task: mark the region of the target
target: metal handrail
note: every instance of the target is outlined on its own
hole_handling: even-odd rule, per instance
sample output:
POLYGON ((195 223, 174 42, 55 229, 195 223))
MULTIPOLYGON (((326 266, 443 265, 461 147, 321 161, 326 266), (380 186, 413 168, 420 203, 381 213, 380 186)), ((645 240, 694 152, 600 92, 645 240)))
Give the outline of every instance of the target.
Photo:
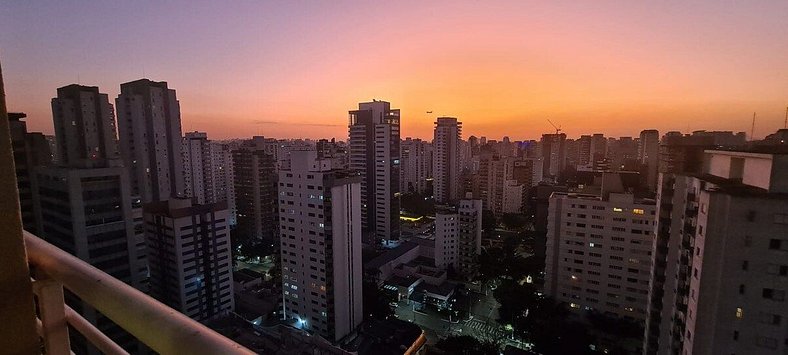
POLYGON ((254 354, 253 352, 143 293, 33 235, 25 231, 24 236, 28 258, 28 262, 75 294, 82 300, 97 310, 152 349, 160 354, 254 354))

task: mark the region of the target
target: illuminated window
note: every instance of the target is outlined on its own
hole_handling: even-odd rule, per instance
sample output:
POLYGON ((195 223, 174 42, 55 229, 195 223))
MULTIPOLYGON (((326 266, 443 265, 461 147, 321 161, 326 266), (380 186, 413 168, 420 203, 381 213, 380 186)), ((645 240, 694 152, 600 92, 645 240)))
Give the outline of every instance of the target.
POLYGON ((644 210, 643 209, 639 209, 635 208, 637 209, 633 209, 633 213, 636 214, 642 215, 644 214, 644 210))
POLYGON ((621 212, 624 210, 621 208, 614 207, 613 210, 615 212, 621 212))
POLYGON ((570 306, 573 308, 580 308, 580 305, 575 303, 571 303, 570 306))
POLYGON ((736 312, 736 318, 737 318, 741 319, 743 316, 743 309, 741 307, 737 307, 736 312))

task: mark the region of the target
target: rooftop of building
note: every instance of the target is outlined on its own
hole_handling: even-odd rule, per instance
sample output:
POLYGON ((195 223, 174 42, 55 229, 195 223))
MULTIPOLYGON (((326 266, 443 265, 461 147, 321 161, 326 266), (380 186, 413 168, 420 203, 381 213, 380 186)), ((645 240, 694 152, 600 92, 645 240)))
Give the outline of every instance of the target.
MULTIPOLYGON (((404 264, 405 266, 410 267, 423 267, 421 266, 430 267, 434 267, 435 263, 434 259, 423 256, 419 256, 414 259, 404 264)), ((439 275, 431 272, 426 272, 425 275, 432 276, 437 276, 439 275)), ((421 274, 423 272, 420 270, 421 274)))
POLYGON ((746 153, 757 154, 780 155, 784 155, 788 154, 788 145, 784 144, 761 144, 759 145, 752 145, 741 147, 716 147, 712 149, 707 149, 707 152, 711 151, 714 152, 727 152, 746 153))
POLYGON ((444 296, 442 297, 447 297, 451 296, 456 288, 456 285, 448 282, 444 282, 438 285, 434 285, 424 282, 417 287, 417 291, 422 291, 430 294, 444 296))
POLYGON ((413 275, 409 275, 405 277, 398 276, 394 275, 389 278, 386 282, 387 286, 388 285, 403 287, 410 287, 417 283, 422 279, 413 275))
POLYGON ((364 269, 375 269, 379 268, 384 265, 395 260, 403 255, 419 246, 417 243, 411 241, 407 241, 402 243, 395 248, 388 250, 382 254, 365 263, 364 265, 364 269))
POLYGON ((738 179, 730 179, 709 174, 688 174, 691 176, 713 184, 713 186, 707 186, 705 191, 716 192, 727 194, 734 196, 744 196, 774 199, 788 199, 788 193, 771 193, 766 189, 754 186, 744 184, 738 179))
POLYGON ((180 218, 190 216, 207 211, 214 211, 227 210, 227 202, 223 201, 205 204, 197 204, 190 198, 173 197, 168 200, 152 202, 143 205, 143 209, 144 213, 164 215, 170 218, 180 218))

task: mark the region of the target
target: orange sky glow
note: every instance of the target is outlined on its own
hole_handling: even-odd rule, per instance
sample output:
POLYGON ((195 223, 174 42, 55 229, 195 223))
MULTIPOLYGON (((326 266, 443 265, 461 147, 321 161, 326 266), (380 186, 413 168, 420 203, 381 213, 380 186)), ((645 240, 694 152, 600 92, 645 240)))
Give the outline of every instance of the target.
POLYGON ((402 110, 402 137, 430 138, 436 115, 457 116, 463 123, 463 136, 510 137, 514 140, 535 139, 554 130, 547 119, 559 124, 570 137, 599 132, 611 136, 636 136, 641 129, 749 131, 753 112, 758 112, 755 134, 758 139, 782 127, 788 98, 788 2, 660 2, 651 4, 626 2, 540 2, 516 1, 420 2, 307 2, 210 4, 174 1, 142 8, 124 4, 101 4, 74 9, 63 4, 30 4, 22 1, 0 9, 0 51, 9 109, 27 112, 30 129, 52 133, 50 102, 57 87, 76 82, 98 86, 114 100, 122 83, 143 77, 168 81, 180 99, 184 131, 201 130, 218 139, 263 135, 280 138, 347 138, 347 112, 360 102, 379 98, 402 110))

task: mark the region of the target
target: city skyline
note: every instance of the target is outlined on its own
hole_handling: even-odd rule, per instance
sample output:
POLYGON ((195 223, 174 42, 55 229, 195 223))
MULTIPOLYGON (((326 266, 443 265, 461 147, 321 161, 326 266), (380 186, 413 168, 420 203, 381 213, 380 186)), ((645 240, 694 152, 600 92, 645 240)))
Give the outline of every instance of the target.
POLYGON ((1 21, 9 27, 1 33, 9 108, 27 113, 29 130, 53 134, 49 104, 56 88, 73 83, 97 86, 111 98, 116 97, 122 83, 145 77, 166 82, 180 94, 184 131, 205 130, 213 140, 258 135, 281 138, 345 138, 348 106, 375 98, 395 103, 402 111, 402 137, 430 138, 435 117, 452 116, 462 120, 467 135, 531 140, 554 131, 548 117, 573 138, 585 133, 601 132, 608 136, 636 136, 641 129, 693 131, 700 129, 750 132, 753 111, 758 113, 754 137, 761 138, 784 125, 788 46, 774 39, 788 36, 788 26, 782 19, 788 4, 776 2, 722 6, 710 3, 649 5, 607 2, 591 4, 464 3, 447 6, 411 3, 396 6, 361 4, 250 4, 220 5, 172 3, 142 8, 119 5, 67 6, 54 3, 14 3, 0 10, 1 21))

